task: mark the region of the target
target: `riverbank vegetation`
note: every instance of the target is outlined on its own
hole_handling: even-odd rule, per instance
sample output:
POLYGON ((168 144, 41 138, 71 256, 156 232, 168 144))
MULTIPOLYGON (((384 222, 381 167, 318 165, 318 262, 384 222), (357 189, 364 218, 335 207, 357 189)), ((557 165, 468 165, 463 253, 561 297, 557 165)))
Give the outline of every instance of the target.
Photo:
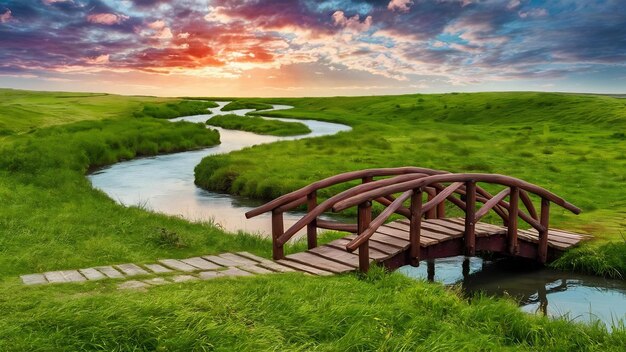
POLYGON ((587 245, 595 250, 579 252, 589 272, 600 253, 619 257, 609 262, 619 266, 612 269, 626 274, 626 252, 610 251, 595 248, 607 242, 623 241, 621 235, 626 229, 623 215, 626 211, 626 193, 617 191, 626 188, 626 140, 622 133, 626 128, 626 100, 612 97, 525 92, 389 96, 381 97, 265 99, 268 103, 294 105, 295 109, 262 113, 269 116, 314 119, 346 124, 353 127, 352 131, 331 136, 263 145, 228 154, 208 157, 196 168, 196 183, 204 188, 262 199, 270 199, 336 173, 373 167, 420 166, 457 172, 499 173, 518 177, 551 190, 581 208, 584 212, 578 217, 554 206, 550 223, 556 227, 593 234, 599 240, 587 245))
POLYGON ((241 130, 265 135, 284 136, 292 136, 306 134, 310 133, 312 131, 305 125, 298 122, 290 122, 266 119, 261 117, 253 116, 242 116, 231 114, 227 115, 218 115, 213 117, 207 121, 208 125, 221 127, 227 129, 241 130))
POLYGON ((215 103, 210 101, 190 100, 179 100, 181 101, 163 102, 158 102, 144 103, 142 110, 134 113, 134 117, 149 117, 163 119, 169 119, 184 116, 210 114, 209 108, 213 108, 219 106, 215 103))
MULTIPOLYGON (((256 100, 233 100, 222 108, 222 111, 231 111, 243 109, 247 109, 266 110, 273 108, 272 104, 267 103, 256 100)), ((222 98, 218 100, 223 100, 222 98)))
POLYGON ((20 98, 0 98, 3 116, 22 116, 29 121, 1 119, 12 132, 0 139, 0 306, 0 351, 73 350, 293 350, 492 350, 511 349, 534 350, 622 350, 626 344, 626 329, 617 325, 611 334, 600 324, 590 326, 529 315, 520 312, 512 301, 480 297, 469 303, 453 290, 376 270, 365 276, 354 274, 331 277, 318 277, 290 274, 172 284, 142 292, 117 290, 117 280, 24 287, 18 278, 21 274, 132 262, 145 263, 161 258, 179 258, 242 250, 269 257, 270 241, 246 234, 228 235, 211 223, 191 223, 180 218, 152 213, 140 207, 123 207, 91 187, 84 173, 93 167, 140 155, 196 148, 218 143, 218 135, 200 124, 133 117, 145 104, 161 102, 160 98, 54 93, 32 93, 33 105, 28 104, 30 92, 12 92, 20 98), (36 117, 24 112, 24 105, 31 111, 41 111, 36 117))

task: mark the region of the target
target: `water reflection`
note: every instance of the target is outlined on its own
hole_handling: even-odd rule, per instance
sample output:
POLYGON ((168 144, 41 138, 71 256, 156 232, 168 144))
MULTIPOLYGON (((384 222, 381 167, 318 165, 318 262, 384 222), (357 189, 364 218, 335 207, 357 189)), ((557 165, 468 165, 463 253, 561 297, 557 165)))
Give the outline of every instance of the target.
POLYGON ((479 292, 492 296, 509 296, 518 301, 523 311, 547 315, 553 317, 565 317, 571 320, 589 322, 600 320, 610 329, 620 320, 626 320, 626 282, 622 280, 614 280, 588 275, 559 271, 541 267, 534 263, 517 259, 510 259, 494 261, 488 261, 477 257, 467 258, 460 256, 421 263, 418 268, 407 266, 398 270, 410 277, 437 281, 448 285, 459 284, 464 292, 470 296, 479 292))

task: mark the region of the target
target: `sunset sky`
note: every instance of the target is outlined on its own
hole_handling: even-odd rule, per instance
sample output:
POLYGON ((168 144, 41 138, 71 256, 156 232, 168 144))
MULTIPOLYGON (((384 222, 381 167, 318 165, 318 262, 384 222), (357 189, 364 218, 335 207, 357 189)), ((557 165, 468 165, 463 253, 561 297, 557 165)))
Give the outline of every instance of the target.
POLYGON ((0 87, 47 90, 85 91, 176 96, 296 96, 388 94, 424 92, 525 90, 626 93, 626 0, 603 1, 585 0, 388 0, 372 1, 336 0, 316 1, 300 0, 0 0, 0 87))

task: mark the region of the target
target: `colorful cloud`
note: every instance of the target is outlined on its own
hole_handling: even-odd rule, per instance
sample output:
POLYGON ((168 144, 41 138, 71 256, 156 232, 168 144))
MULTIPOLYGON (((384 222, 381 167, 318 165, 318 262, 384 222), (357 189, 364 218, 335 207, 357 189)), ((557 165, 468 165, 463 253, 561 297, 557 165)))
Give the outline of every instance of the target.
POLYGON ((369 80, 371 86, 401 86, 409 90, 418 87, 464 87, 543 79, 570 82, 576 77, 594 72, 612 72, 614 77, 626 76, 626 8, 619 0, 593 1, 572 0, 552 1, 508 0, 477 1, 467 0, 323 0, 180 0, 7 0, 0 6, 0 74, 68 78, 63 75, 114 73, 138 80, 146 79, 147 75, 183 76, 246 81, 247 77, 273 76, 271 84, 299 82, 302 86, 323 86, 332 81, 327 72, 342 72, 348 86, 358 86, 369 80), (302 73, 298 67, 310 67, 315 74, 302 73))

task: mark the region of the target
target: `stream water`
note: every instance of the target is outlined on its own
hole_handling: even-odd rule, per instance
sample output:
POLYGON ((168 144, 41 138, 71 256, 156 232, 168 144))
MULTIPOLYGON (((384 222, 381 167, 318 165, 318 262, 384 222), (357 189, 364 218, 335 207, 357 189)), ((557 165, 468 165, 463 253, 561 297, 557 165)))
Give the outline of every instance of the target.
POLYGON ((440 282, 446 285, 460 285, 464 293, 469 296, 481 293, 490 296, 509 296, 516 300, 523 311, 555 317, 562 317, 568 320, 587 322, 601 321, 610 329, 621 325, 620 321, 626 321, 626 280, 607 279, 596 276, 554 270, 520 259, 503 259, 495 261, 488 261, 478 257, 467 258, 459 256, 439 259, 431 262, 421 262, 419 267, 404 266, 398 270, 402 273, 413 278, 440 282))
MULTIPOLYGON (((205 156, 227 153, 255 145, 287 140, 325 136, 351 130, 350 126, 312 120, 298 120, 282 118, 270 118, 275 120, 300 122, 308 126, 312 132, 306 135, 287 137, 260 135, 248 132, 211 127, 219 131, 221 144, 204 149, 137 159, 117 163, 92 173, 88 177, 94 187, 103 191, 115 200, 124 205, 141 206, 153 211, 179 216, 192 221, 212 221, 226 230, 233 232, 242 231, 267 235, 271 233, 270 222, 270 215, 266 214, 247 220, 243 214, 262 203, 240 197, 203 190, 194 184, 194 169, 205 156)), ((217 115, 234 114, 242 116, 255 109, 245 109, 225 112, 220 110, 229 102, 218 102, 219 106, 210 110, 211 114, 175 118, 172 122, 184 121, 202 123, 217 115)), ((289 226, 298 220, 303 214, 294 212, 284 214, 285 225, 289 226)), ((270 111, 288 109, 292 107, 283 105, 275 105, 270 111)))
MULTIPOLYGON (((279 141, 323 136, 351 130, 349 126, 312 120, 299 120, 276 118, 277 120, 302 122, 313 131, 306 135, 291 137, 264 136, 246 132, 216 128, 220 133, 221 145, 199 150, 124 161, 102 169, 88 176, 94 187, 103 191, 123 205, 141 206, 153 211, 180 216, 192 221, 203 221, 210 220, 227 230, 233 232, 242 231, 266 235, 270 234, 270 218, 268 214, 246 220, 244 213, 261 204, 246 198, 206 191, 194 185, 194 169, 205 156, 227 153, 255 145, 279 141)), ((460 284, 468 295, 478 292, 496 296, 508 295, 517 299, 523 311, 587 322, 601 320, 610 330, 626 317, 626 282, 622 280, 609 280, 593 276, 575 274, 504 261, 490 262, 477 258, 454 257, 436 260, 430 264, 422 263, 418 268, 404 267, 398 270, 409 277, 435 280, 449 285, 460 284)), ((170 121, 204 122, 214 116, 226 114, 244 115, 254 110, 247 109, 225 112, 220 110, 228 102, 218 102, 219 106, 211 109, 211 114, 177 118, 170 121)), ((294 223, 304 214, 298 213, 286 213, 284 218, 287 227, 294 223)), ((290 106, 275 105, 272 110, 290 109, 290 106)))

